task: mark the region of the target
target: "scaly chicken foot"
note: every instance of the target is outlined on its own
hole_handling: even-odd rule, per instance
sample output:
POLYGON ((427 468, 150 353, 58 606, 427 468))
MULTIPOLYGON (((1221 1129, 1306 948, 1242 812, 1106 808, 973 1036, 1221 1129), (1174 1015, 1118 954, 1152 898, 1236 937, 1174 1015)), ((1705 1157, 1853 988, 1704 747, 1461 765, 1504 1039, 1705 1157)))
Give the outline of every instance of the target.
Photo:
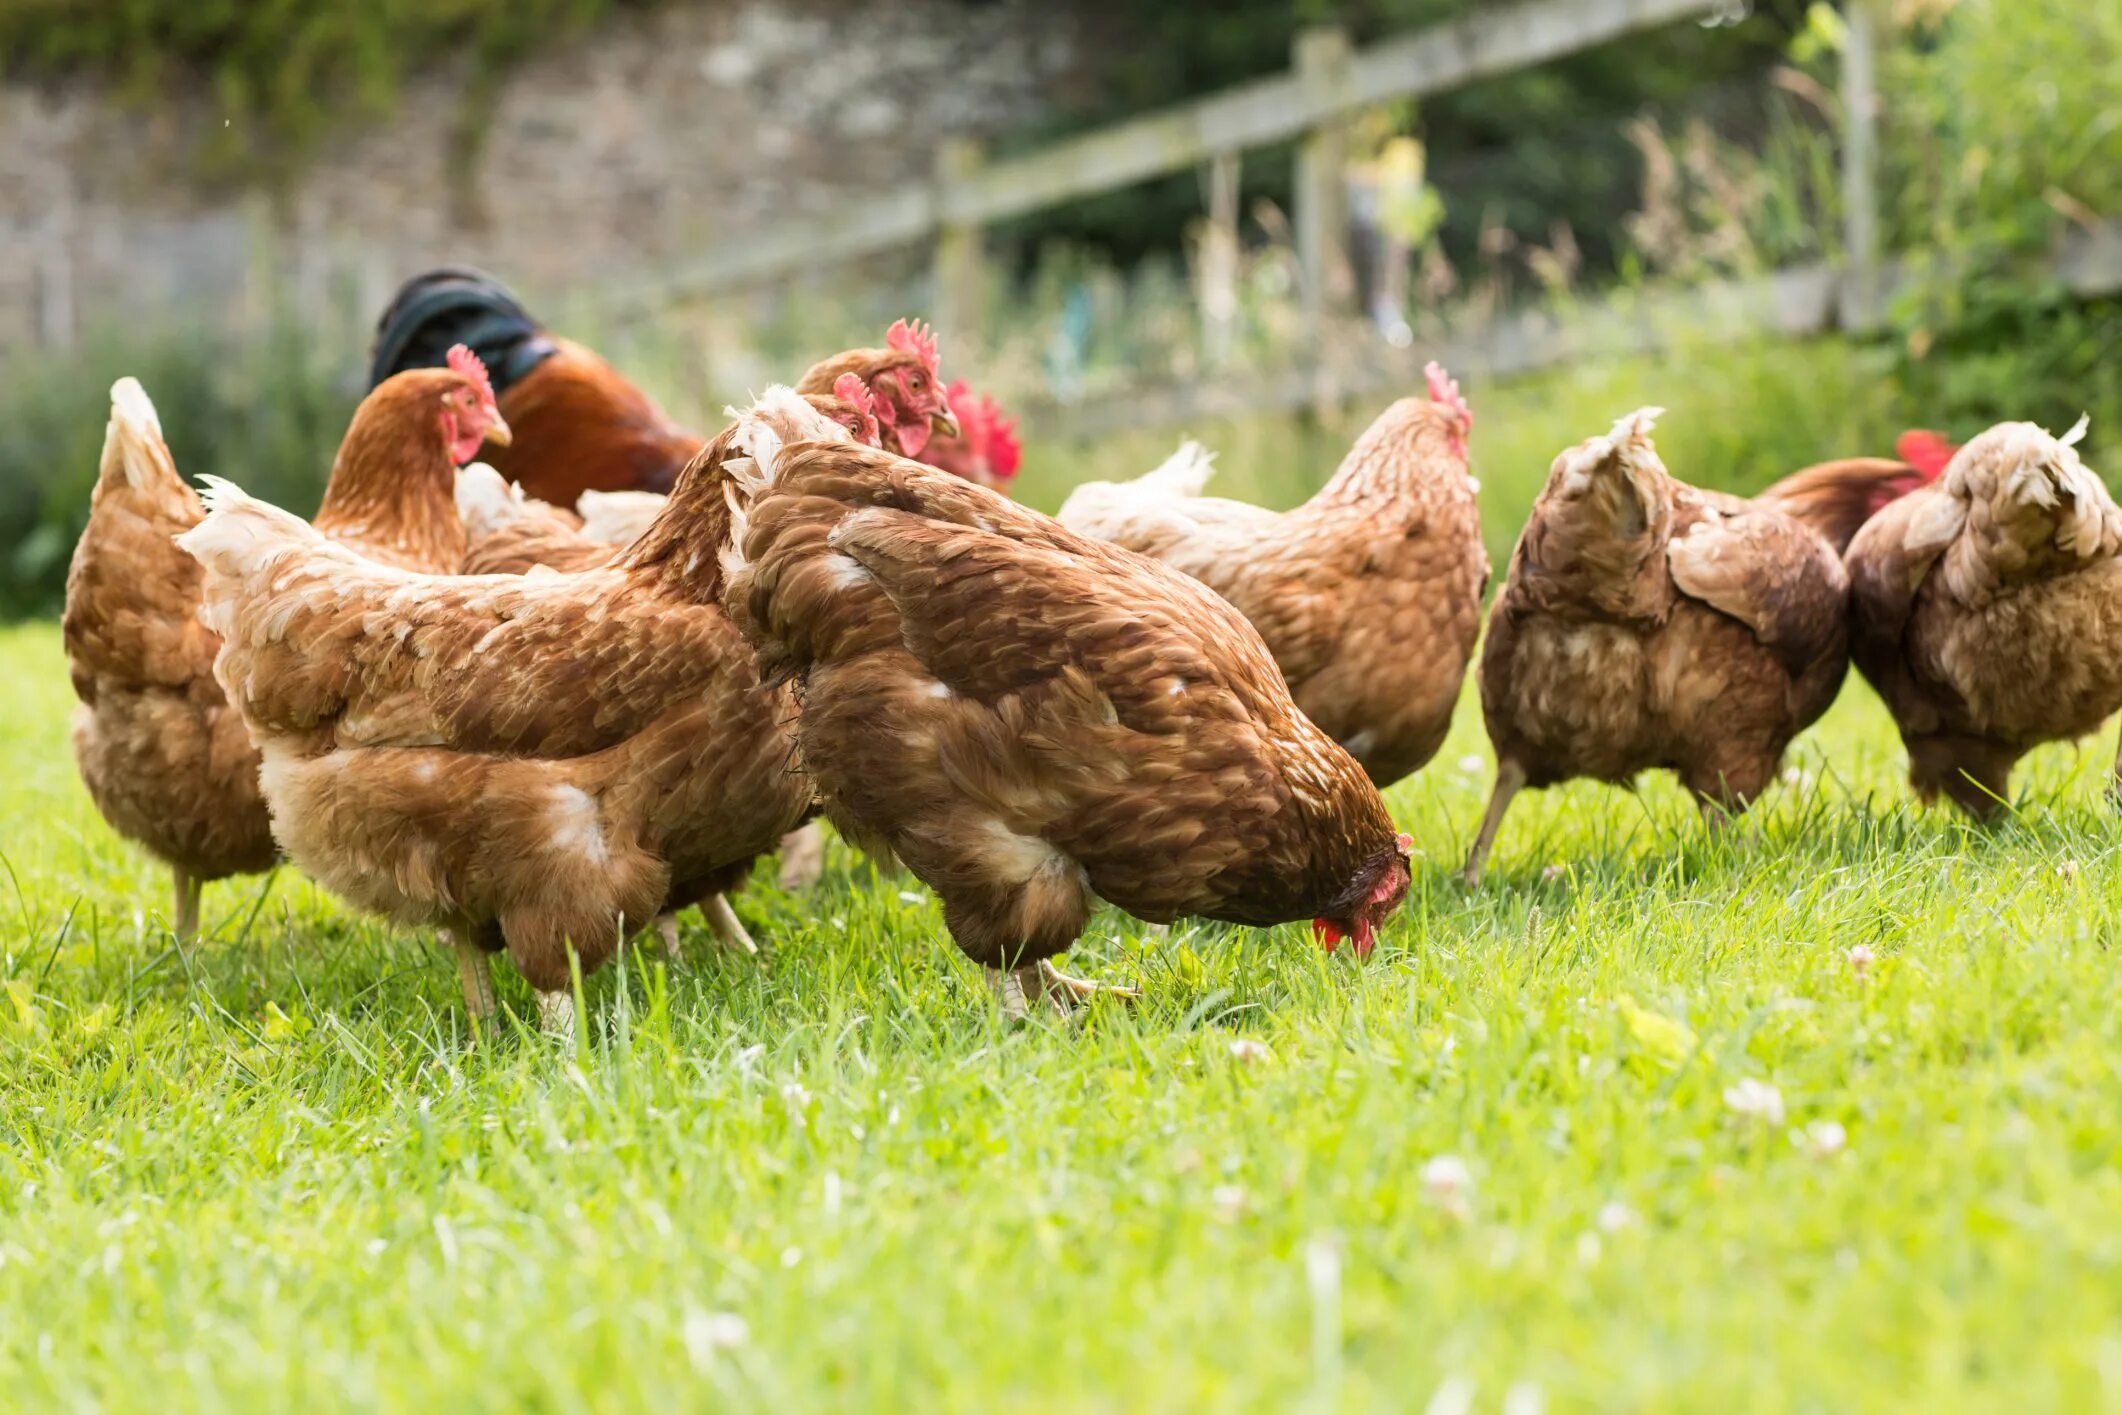
POLYGON ((1057 1014, 1066 1017, 1097 995, 1104 994, 1128 1000, 1138 999, 1142 994, 1136 988, 1100 983, 1063 974, 1043 959, 1038 964, 1008 970, 989 967, 985 969, 987 980, 1007 1021, 1029 1021, 1032 999, 1043 1001, 1057 1014))
POLYGON ((541 1031, 548 1036, 563 1041, 571 1041, 575 1035, 576 1013, 573 994, 570 990, 542 991, 535 993, 541 1031))
POLYGON ((1497 777, 1480 827, 1469 853, 1463 874, 1466 884, 1471 887, 1479 884, 1482 871, 1505 813, 1515 795, 1524 788, 1527 778, 1524 768, 1511 760, 1499 761, 1497 777))

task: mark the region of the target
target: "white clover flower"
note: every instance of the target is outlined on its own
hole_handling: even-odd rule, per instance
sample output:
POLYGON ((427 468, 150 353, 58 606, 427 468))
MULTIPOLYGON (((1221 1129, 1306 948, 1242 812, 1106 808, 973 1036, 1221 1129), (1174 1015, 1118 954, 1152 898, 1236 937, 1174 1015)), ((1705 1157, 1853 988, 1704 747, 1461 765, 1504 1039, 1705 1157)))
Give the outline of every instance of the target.
POLYGON ((1228 1044, 1228 1051, 1233 1060, 1248 1066, 1272 1060, 1272 1053, 1264 1043, 1248 1038, 1232 1038, 1228 1044))
POLYGON ((1792 1134, 1792 1142, 1812 1158, 1824 1161, 1834 1159, 1843 1152, 1847 1144, 1847 1130, 1841 1123, 1831 1120, 1819 1120, 1792 1134))
POLYGON ((1779 1090, 1771 1084, 1754 1078, 1746 1078, 1725 1089, 1723 1096, 1727 1108, 1741 1117, 1771 1125, 1781 1125, 1785 1115, 1784 1102, 1779 1090))
POLYGON ((1430 1203, 1455 1217, 1464 1218, 1469 1214, 1474 1178, 1465 1162, 1452 1154, 1429 1159, 1419 1171, 1419 1180, 1424 1196, 1430 1203))
POLYGON ((1614 1234, 1636 1226, 1641 1221, 1639 1215, 1627 1204, 1619 1200, 1611 1200, 1600 1208, 1595 1219, 1596 1225, 1603 1233, 1614 1234))
POLYGON ((1876 960, 1876 952, 1867 944, 1856 944, 1847 949, 1845 953, 1845 959, 1852 972, 1861 978, 1868 974, 1876 960))

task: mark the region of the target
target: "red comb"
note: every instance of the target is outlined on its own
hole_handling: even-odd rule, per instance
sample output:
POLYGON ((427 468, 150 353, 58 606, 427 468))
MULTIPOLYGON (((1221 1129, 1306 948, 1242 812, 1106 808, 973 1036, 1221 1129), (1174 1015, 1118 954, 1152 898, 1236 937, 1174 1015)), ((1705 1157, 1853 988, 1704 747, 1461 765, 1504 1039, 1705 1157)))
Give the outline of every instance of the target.
POLYGON ((1915 429, 1903 432, 1895 442, 1896 457, 1915 468, 1925 483, 1936 481, 1960 448, 1942 434, 1929 430, 1915 429))
POLYGON ((850 372, 841 374, 833 385, 834 396, 856 408, 867 434, 862 440, 872 443, 879 441, 877 417, 874 396, 867 384, 859 375, 850 372))
POLYGON ((485 401, 492 404, 497 399, 486 368, 483 362, 471 348, 461 343, 451 347, 446 356, 447 367, 473 384, 482 394, 485 401))
POLYGON ((985 460, 989 475, 1003 482, 1014 477, 1021 467, 1022 447, 1014 434, 1015 420, 1003 417, 998 404, 985 395, 976 398, 963 380, 956 380, 947 386, 945 393, 953 414, 957 417, 966 442, 985 460))
POLYGON ((938 375, 939 364, 937 344, 933 331, 924 323, 917 320, 911 323, 901 318, 891 326, 887 333, 886 344, 888 348, 898 352, 914 354, 919 358, 932 376, 938 375))
POLYGON ((1452 379, 1440 363, 1432 361, 1425 368, 1429 399, 1432 403, 1450 410, 1458 417, 1463 431, 1470 432, 1473 422, 1473 413, 1463 396, 1456 380, 1452 379))

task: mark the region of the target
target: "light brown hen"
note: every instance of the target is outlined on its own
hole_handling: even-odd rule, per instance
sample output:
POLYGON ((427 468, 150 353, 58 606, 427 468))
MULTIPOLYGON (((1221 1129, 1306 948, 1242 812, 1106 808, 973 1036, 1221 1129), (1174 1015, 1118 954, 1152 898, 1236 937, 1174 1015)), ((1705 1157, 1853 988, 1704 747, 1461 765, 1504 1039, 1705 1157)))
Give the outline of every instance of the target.
MULTIPOLYGON (((767 687, 717 598, 730 513, 714 470, 724 446, 718 440, 687 469, 658 523, 616 564, 571 575, 443 577, 394 570, 333 544, 293 517, 217 482, 206 519, 179 542, 205 566, 205 617, 225 641, 214 670, 262 751, 261 782, 288 857, 347 900, 404 923, 443 926, 454 935, 467 1002, 477 1016, 493 1007, 484 950, 506 949, 538 994, 541 1018, 555 1030, 571 1027, 570 953, 590 972, 629 934, 675 906, 725 890, 812 808, 811 782, 789 768, 792 704, 785 688, 767 687)), ((753 417, 790 435, 828 438, 844 432, 786 389, 773 391, 753 417)))
POLYGON ((1891 709, 1909 753, 1911 784, 1926 802, 1941 792, 1978 819, 1992 818, 2007 801, 2011 768, 2033 746, 2091 734, 2122 705, 2122 512, 2076 450, 2084 424, 2059 439, 2029 422, 1993 426, 1956 452, 1942 481, 1888 507, 1857 534, 1846 555, 1853 600, 1852 657, 1891 709))
POLYGON ((1302 710, 1384 786, 1414 771, 1433 756, 1447 732, 1479 630, 1482 599, 1489 573, 1466 448, 1473 415, 1442 368, 1432 364, 1428 400, 1404 398, 1387 409, 1358 440, 1327 484, 1305 504, 1284 513, 1199 494, 1210 472, 1209 459, 1191 444, 1161 468, 1131 483, 1090 483, 1074 491, 1057 514, 1073 529, 1147 554, 1209 586, 1243 613, 1266 641, 1302 710))
MULTIPOLYGON (((62 635, 79 706, 72 731, 76 761, 93 800, 112 827, 170 865, 176 882, 171 925, 182 939, 196 931, 204 883, 270 867, 276 852, 257 778, 258 757, 211 672, 219 641, 200 621, 199 567, 171 539, 199 523, 204 508, 177 472, 152 403, 136 381, 127 377, 113 387, 111 416, 88 522, 70 564, 62 635)), ((434 569, 454 568, 466 546, 452 497, 457 460, 508 436, 481 371, 467 353, 452 355, 453 367, 401 375, 371 393, 358 408, 335 460, 318 529, 391 563, 434 569)))

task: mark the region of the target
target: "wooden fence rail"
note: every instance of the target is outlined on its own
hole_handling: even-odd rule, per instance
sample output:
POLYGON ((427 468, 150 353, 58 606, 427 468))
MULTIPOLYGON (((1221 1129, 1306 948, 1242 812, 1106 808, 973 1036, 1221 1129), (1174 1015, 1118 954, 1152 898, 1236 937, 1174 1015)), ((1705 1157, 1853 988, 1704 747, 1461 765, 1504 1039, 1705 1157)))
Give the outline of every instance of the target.
MULTIPOLYGON (((1455 22, 1352 50, 1341 30, 1314 31, 1298 37, 1292 70, 1126 121, 1020 157, 984 162, 963 142, 947 147, 928 186, 881 194, 820 217, 754 234, 611 292, 608 303, 622 312, 762 284, 935 239, 939 272, 953 277, 939 292, 942 307, 968 297, 978 281, 965 279, 980 227, 1297 137, 1330 142, 1339 122, 1360 109, 1399 99, 1433 95, 1480 79, 1528 68, 1652 28, 1721 12, 1724 0, 1519 0, 1455 22)), ((938 322, 949 330, 972 311, 938 308, 938 322)), ((1302 198, 1295 218, 1300 229, 1326 213, 1308 211, 1302 198)))

